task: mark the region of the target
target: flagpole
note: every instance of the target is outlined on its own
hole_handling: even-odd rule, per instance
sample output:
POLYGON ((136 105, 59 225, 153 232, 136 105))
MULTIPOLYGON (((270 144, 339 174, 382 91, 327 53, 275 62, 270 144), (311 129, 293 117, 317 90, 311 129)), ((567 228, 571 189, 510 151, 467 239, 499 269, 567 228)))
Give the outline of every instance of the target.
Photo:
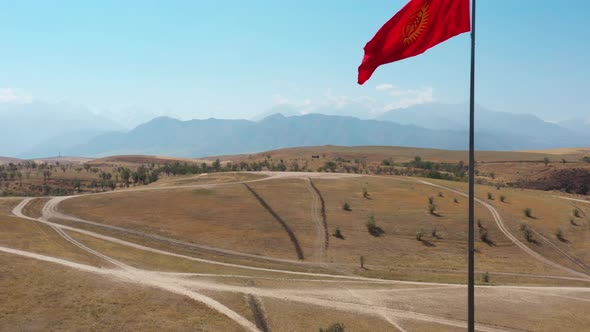
POLYGON ((475 315, 474 260, 475 251, 474 248, 474 187, 475 165, 474 147, 475 139, 474 129, 475 97, 474 91, 475 87, 475 28, 476 0, 472 0, 471 27, 471 59, 470 82, 470 118, 469 122, 470 126, 469 133, 469 203, 468 258, 468 332, 475 332, 475 315))

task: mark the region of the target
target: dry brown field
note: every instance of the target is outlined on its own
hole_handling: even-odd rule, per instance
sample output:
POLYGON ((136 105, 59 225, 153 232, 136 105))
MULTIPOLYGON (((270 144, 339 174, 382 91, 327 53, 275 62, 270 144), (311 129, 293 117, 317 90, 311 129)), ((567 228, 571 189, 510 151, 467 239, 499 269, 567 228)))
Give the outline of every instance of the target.
MULTIPOLYGON (((0 306, 0 330, 119 330, 288 331, 316 331, 340 322, 349 331, 463 331, 465 324, 466 219, 467 199, 454 189, 465 193, 465 183, 405 177, 344 175, 319 173, 261 173, 223 173, 167 178, 145 186, 74 197, 23 199, 0 199, 0 295, 8 301, 0 306), (372 217, 383 233, 379 236, 370 235, 366 222, 372 217), (298 259, 296 247, 300 247, 304 259, 298 259), (428 211, 431 196, 436 208, 428 211), (338 228, 344 239, 333 236, 338 228)), ((583 197, 558 193, 477 185, 477 197, 490 206, 476 205, 476 215, 487 232, 489 244, 476 237, 477 307, 476 319, 479 331, 579 331, 590 325, 590 273, 584 269, 589 260, 590 206, 583 197), (528 242, 520 228, 523 223, 533 230, 538 243, 528 242), (525 216, 522 209, 531 208, 533 219, 525 216), (561 240, 556 236, 556 228, 562 229, 561 240)))

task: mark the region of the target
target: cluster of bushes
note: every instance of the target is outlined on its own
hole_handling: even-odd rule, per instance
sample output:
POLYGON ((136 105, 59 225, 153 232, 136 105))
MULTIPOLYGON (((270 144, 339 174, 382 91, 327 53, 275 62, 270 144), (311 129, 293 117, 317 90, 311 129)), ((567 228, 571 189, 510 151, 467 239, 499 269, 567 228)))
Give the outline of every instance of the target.
POLYGON ((468 170, 468 166, 465 165, 463 161, 456 163, 439 163, 428 161, 424 161, 420 156, 416 156, 413 161, 405 164, 407 166, 430 171, 431 174, 435 174, 442 173, 451 174, 456 178, 464 178, 468 170))
POLYGON ((47 185, 31 185, 31 190, 38 192, 38 194, 45 196, 66 196, 71 195, 75 192, 71 189, 70 189, 62 187, 54 187, 47 185))

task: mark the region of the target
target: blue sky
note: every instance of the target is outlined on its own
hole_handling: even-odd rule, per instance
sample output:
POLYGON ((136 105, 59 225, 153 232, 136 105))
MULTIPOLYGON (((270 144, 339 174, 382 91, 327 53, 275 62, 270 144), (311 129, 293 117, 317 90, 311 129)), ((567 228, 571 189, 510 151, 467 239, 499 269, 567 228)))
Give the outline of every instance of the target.
MULTIPOLYGON (((130 110, 148 115, 167 114, 183 118, 249 118, 278 104, 321 105, 370 102, 377 111, 424 102, 458 103, 468 101, 469 35, 464 34, 436 47, 423 55, 379 68, 371 80, 363 86, 356 85, 356 71, 363 54, 362 48, 382 24, 405 4, 406 0, 194 1, 0 1, 0 102, 37 100, 77 104, 105 114, 130 110)), ((589 118, 590 102, 586 94, 590 87, 590 30, 586 15, 590 13, 590 4, 586 1, 479 0, 477 23, 477 102, 489 108, 503 111, 535 114, 547 120, 558 120, 576 116, 589 118)))

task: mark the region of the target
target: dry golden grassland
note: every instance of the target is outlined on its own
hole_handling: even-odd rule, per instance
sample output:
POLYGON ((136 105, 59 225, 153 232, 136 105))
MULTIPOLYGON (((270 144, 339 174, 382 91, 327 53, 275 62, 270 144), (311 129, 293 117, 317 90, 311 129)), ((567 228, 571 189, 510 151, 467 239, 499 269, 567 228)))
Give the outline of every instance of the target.
POLYGON ((47 226, 36 222, 20 218, 8 216, 0 216, 0 246, 12 248, 31 252, 35 253, 48 255, 90 265, 97 266, 112 267, 112 264, 106 262, 82 250, 60 237, 54 230, 47 226))
POLYGON ((64 211, 86 219, 167 236, 187 241, 253 254, 284 258, 297 258, 292 246, 280 225, 259 204, 242 184, 234 184, 215 188, 183 189, 148 191, 79 197, 65 201, 62 205, 64 211))
MULTIPOLYGON (((319 178, 309 174, 325 203, 330 240, 324 256, 323 251, 320 201, 306 176, 251 182, 250 186, 292 230, 304 251, 306 259, 296 264, 195 249, 95 226, 57 219, 52 221, 93 231, 155 248, 200 258, 261 267, 325 273, 338 273, 403 280, 465 283, 467 230, 467 198, 452 192, 415 182, 416 178, 366 176, 359 177, 319 178), (384 232, 381 236, 370 235, 367 226, 370 215, 384 232), (432 214, 429 210, 430 196, 436 206, 432 214), (337 227, 345 239, 333 236, 337 227), (350 211, 343 210, 344 203, 348 203, 350 211), (358 263, 362 255, 365 269, 358 263), (421 241, 415 236, 422 231, 421 241)), ((462 325, 466 317, 465 285, 370 283, 358 280, 340 280, 317 276, 303 276, 195 261, 140 250, 71 231, 65 232, 89 248, 136 268, 156 271, 207 274, 185 278, 194 282, 194 291, 212 297, 252 322, 261 317, 252 306, 250 293, 256 293, 263 319, 272 331, 316 331, 338 322, 344 324, 348 331, 397 331, 392 322, 409 331, 461 331, 440 322, 446 319, 462 325), (418 320, 394 316, 396 309, 406 315, 422 315, 418 320)), ((145 287, 52 264, 0 253, 0 331, 25 330, 89 330, 242 331, 230 319, 192 300, 153 288, 145 287)), ((284 229, 243 184, 231 184, 227 182, 257 180, 249 174, 227 173, 212 175, 206 187, 117 192, 101 195, 88 195, 65 200, 60 206, 62 212, 90 220, 231 250, 279 258, 296 259, 293 245, 284 229)), ((487 209, 477 203, 476 213, 494 245, 485 244, 478 236, 476 244, 477 284, 491 286, 476 288, 477 322, 503 328, 540 331, 580 331, 590 325, 590 293, 587 289, 505 287, 501 285, 588 286, 588 282, 545 277, 572 276, 565 272, 537 261, 503 235, 487 209), (490 280, 484 282, 482 272, 490 271, 490 280)), ((510 231, 533 250, 562 265, 581 271, 581 267, 566 256, 584 264, 589 260, 590 205, 555 198, 551 192, 477 186, 477 196, 496 207, 510 231), (543 239, 537 244, 528 243, 519 229, 524 222, 566 254, 561 253, 543 239), (530 206, 534 218, 527 218, 522 211, 530 206), (556 227, 562 228, 563 241, 556 238, 556 227), (582 217, 574 217, 573 208, 579 208, 582 217)), ((0 200, 0 246, 29 251, 99 267, 115 268, 111 264, 82 250, 61 238, 50 226, 6 215, 20 200, 0 200)), ((46 199, 34 199, 24 210, 25 214, 38 218, 46 199)), ((434 183, 465 191, 465 183, 429 180, 434 183)), ((190 181, 202 178, 188 178, 178 184, 202 184, 190 181)))
POLYGON ((190 299, 153 288, 136 286, 49 263, 41 262, 0 253, 0 297, 2 301, 0 308, 0 331, 130 331, 243 331, 240 327, 228 318, 190 299))
MULTIPOLYGON (((266 181, 249 184, 285 221, 295 234, 304 252, 306 258, 312 260, 317 253, 318 249, 317 246, 323 247, 324 243, 323 238, 317 244, 318 236, 318 225, 313 221, 312 216, 311 203, 312 197, 311 188, 308 181, 301 179, 279 179, 266 181)), ((324 233, 319 229, 320 234, 324 233)), ((285 239, 288 240, 285 233, 285 239)))
MULTIPOLYGON (((239 282, 250 280, 240 277, 245 276, 255 278, 294 278, 305 279, 314 278, 311 276, 296 276, 275 272, 263 271, 227 266, 204 262, 193 261, 188 259, 155 253, 134 248, 106 241, 82 234, 74 232, 68 232, 72 237, 90 248, 98 251, 131 266, 154 271, 186 273, 217 274, 221 275, 220 279, 226 281, 228 276, 232 275, 236 277, 239 282)), ((208 259, 211 257, 199 257, 194 253, 184 252, 176 248, 172 249, 168 248, 160 248, 162 250, 194 257, 208 259)), ((287 266, 274 266, 267 263, 265 266, 268 267, 281 269, 296 270, 287 266)), ((257 266, 250 260, 235 263, 244 263, 250 266, 257 266)), ((153 248, 157 248, 155 245, 145 243, 153 248)), ((318 269, 317 272, 326 272, 318 269)), ((211 276, 212 280, 217 277, 211 276)))
MULTIPOLYGON (((570 297, 562 292, 558 292, 548 289, 511 289, 495 287, 476 288, 477 322, 502 327, 508 327, 516 330, 539 331, 582 331, 589 324, 590 320, 586 312, 590 307, 588 303, 588 292, 579 293, 570 297)), ((382 300, 390 307, 404 310, 408 308, 415 308, 417 312, 442 317, 451 317, 459 319, 465 319, 466 313, 465 309, 467 304, 464 289, 429 289, 419 292, 393 292, 382 300)))
MULTIPOLYGON (((467 199, 461 196, 441 189, 406 181, 402 178, 359 177, 343 179, 313 179, 326 201, 327 221, 330 237, 325 259, 331 269, 374 277, 449 282, 464 282, 465 256, 467 237, 467 199), (371 214, 385 233, 377 238, 368 233, 366 224, 371 214), (433 197, 436 208, 435 215, 429 213, 429 197, 433 197), (340 229, 344 239, 333 237, 336 227, 340 229), (342 207, 345 202, 350 205, 352 211, 344 211, 342 207), (360 256, 364 259, 365 269, 360 268, 360 256), (364 188, 369 193, 368 199, 362 196, 364 188), (421 242, 416 237, 418 231, 423 233, 421 242)), ((296 259, 293 246, 284 230, 242 185, 226 185, 205 189, 180 189, 122 193, 79 197, 64 201, 60 207, 66 212, 87 219, 235 251, 281 258, 296 259)), ((478 204, 476 212, 494 245, 489 245, 477 238, 476 268, 479 273, 490 272, 494 283, 558 284, 562 281, 513 275, 522 274, 562 276, 566 273, 535 260, 513 244, 500 232, 488 210, 478 204)), ((294 232, 308 261, 315 261, 318 256, 318 226, 312 219, 311 206, 313 197, 306 179, 276 179, 251 183, 251 187, 275 210, 294 232)), ((515 235, 520 236, 519 223, 511 220, 522 216, 522 208, 504 210, 511 206, 520 206, 516 194, 507 193, 507 203, 500 203, 499 196, 502 192, 490 187, 482 187, 492 190, 495 198, 491 203, 500 208, 501 213, 515 235)), ((585 261, 583 250, 588 242, 577 238, 566 229, 565 236, 572 238, 571 243, 556 243, 561 247, 572 246, 571 254, 585 261)), ((547 256, 569 267, 577 267, 547 247, 547 256)), ((555 203, 549 206, 567 206, 569 202, 553 199, 555 203)), ((538 229, 555 242, 549 229, 538 229)), ((462 183, 441 182, 447 186, 462 187, 462 183)), ((525 191, 530 197, 535 191, 525 191)), ((480 196, 486 198, 485 190, 480 196)))
MULTIPOLYGON (((421 270, 433 276, 444 276, 445 270, 465 271, 466 267, 465 253, 467 238, 467 200, 461 196, 439 189, 414 183, 374 177, 365 177, 345 180, 316 180, 318 187, 324 193, 327 205, 328 223, 332 234, 338 226, 346 239, 331 238, 329 257, 335 261, 357 264, 362 254, 369 270, 393 271, 410 276, 414 275, 419 276, 421 270), (379 237, 373 237, 367 232, 366 221, 370 215, 374 216, 378 224, 386 233, 379 237), (438 216, 430 214, 428 208, 428 197, 433 197, 438 216), (418 241, 415 234, 421 230, 424 231, 423 241, 418 241), (344 211, 342 205, 346 202, 350 205, 352 211, 344 211), (367 188, 369 198, 363 197, 363 188, 367 188), (431 236, 434 229, 441 238, 431 236), (457 196, 459 203, 453 201, 457 196), (439 192, 445 196, 439 198, 439 192)), ((489 212, 479 205, 476 210, 495 245, 490 246, 478 239, 476 245, 477 251, 477 270, 486 271, 543 274, 560 273, 537 262, 523 253, 503 236, 495 225, 489 212), (513 264, 515 260, 520 262, 517 267, 513 264)))
MULTIPOLYGON (((521 189, 505 188, 497 189, 491 186, 476 186, 476 197, 486 201, 496 207, 501 214, 510 232, 534 250, 551 259, 575 270, 580 270, 580 266, 568 259, 540 237, 536 236, 537 243, 531 243, 527 241, 521 229, 522 225, 526 225, 572 257, 578 259, 582 265, 590 266, 590 257, 589 253, 590 245, 590 204, 580 203, 557 198, 560 193, 521 189), (527 217, 523 211, 529 207, 532 211, 532 218, 527 217), (563 241, 557 238, 556 234, 558 227, 562 231, 563 241), (580 210, 580 218, 574 216, 574 209, 580 210), (500 196, 505 196, 505 202, 500 202, 500 196), (493 200, 488 199, 488 193, 492 193, 493 200)), ((432 181, 462 190, 466 190, 466 184, 460 183, 450 183, 442 181, 432 181)))
POLYGON ((10 214, 11 210, 23 199, 19 198, 15 198, 7 197, 5 198, 0 198, 0 215, 3 215, 10 214))
POLYGON ((25 215, 34 218, 38 218, 42 215, 41 211, 43 207, 49 200, 49 198, 34 198, 24 207, 23 212, 25 215))
POLYGON ((376 316, 372 316, 356 313, 352 314, 345 311, 336 310, 332 310, 328 308, 299 303, 291 303, 269 298, 262 298, 269 320, 270 326, 273 331, 288 331, 288 326, 296 326, 299 331, 317 331, 321 328, 327 328, 331 325, 337 322, 344 324, 347 331, 396 331, 396 329, 382 318, 376 316))

